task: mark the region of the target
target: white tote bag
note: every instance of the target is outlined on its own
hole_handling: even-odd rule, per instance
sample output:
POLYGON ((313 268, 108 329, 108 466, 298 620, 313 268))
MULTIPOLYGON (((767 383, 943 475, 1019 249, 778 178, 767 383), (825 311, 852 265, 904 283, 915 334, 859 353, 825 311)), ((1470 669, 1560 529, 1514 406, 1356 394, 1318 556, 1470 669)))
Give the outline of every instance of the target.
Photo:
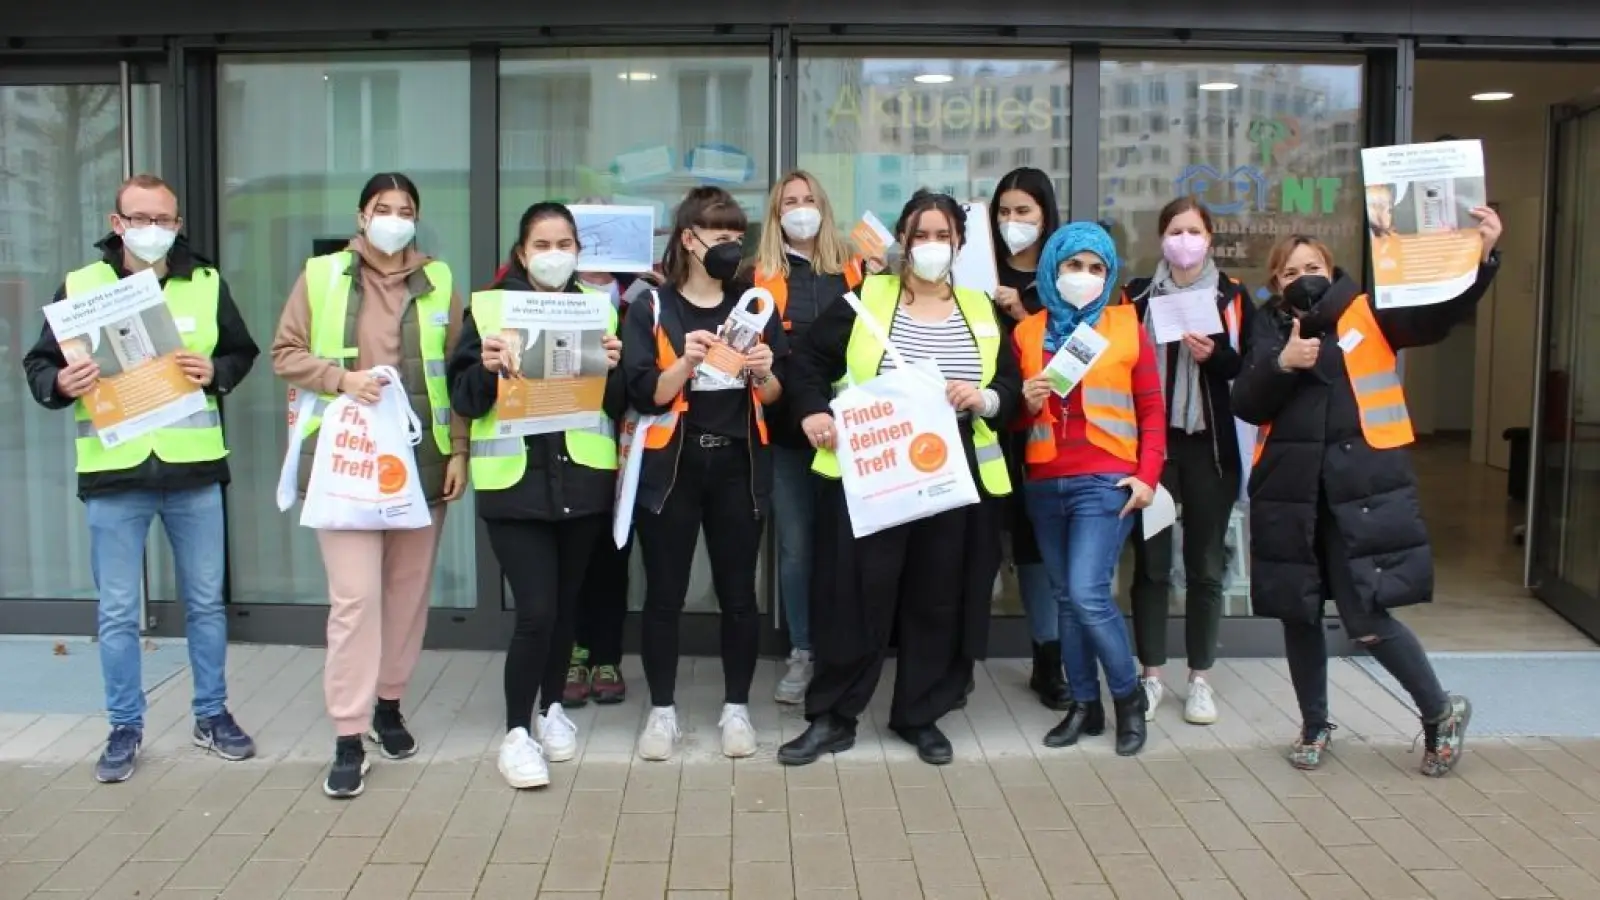
POLYGON ((844 295, 896 364, 896 368, 864 383, 850 386, 832 400, 836 437, 836 453, 853 533, 857 538, 980 501, 968 463, 955 411, 946 398, 945 381, 934 364, 908 364, 853 294, 844 295))
MULTIPOLYGON (((643 450, 636 445, 640 434, 644 433, 658 421, 661 416, 641 414, 630 408, 624 416, 619 443, 619 472, 616 485, 613 519, 613 536, 616 547, 620 549, 625 546, 631 534, 634 510, 642 465, 643 450)), ((650 290, 650 309, 654 323, 659 323, 660 305, 658 292, 650 290)))
MULTIPOLYGON (((398 372, 391 366, 375 367, 370 373, 385 381, 378 402, 368 407, 347 396, 340 396, 324 409, 300 524, 306 528, 330 530, 401 530, 427 527, 432 520, 419 479, 414 449, 425 433, 408 400, 398 372)), ((308 392, 299 400, 291 420, 289 441, 276 496, 281 511, 293 504, 303 434, 300 426, 317 398, 308 392)))

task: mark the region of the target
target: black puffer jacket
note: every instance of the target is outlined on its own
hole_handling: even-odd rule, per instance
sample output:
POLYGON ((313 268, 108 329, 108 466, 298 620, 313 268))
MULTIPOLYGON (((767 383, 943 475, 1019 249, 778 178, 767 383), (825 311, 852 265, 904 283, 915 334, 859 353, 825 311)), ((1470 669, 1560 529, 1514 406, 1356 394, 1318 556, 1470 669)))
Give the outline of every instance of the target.
MULTIPOLYGON (((612 512, 617 473, 591 468, 573 462, 567 453, 564 434, 527 435, 527 467, 521 480, 507 490, 475 491, 477 513, 486 520, 519 520, 558 521, 612 512)), ((447 366, 452 409, 464 418, 477 419, 488 415, 496 402, 499 378, 482 366, 482 339, 469 308, 465 313, 460 338, 447 366)), ((605 412, 616 421, 625 410, 624 386, 618 370, 613 368, 607 380, 604 403, 605 412)), ((520 265, 513 266, 491 290, 533 291, 520 265)), ((574 292, 580 289, 570 282, 566 290, 574 292)))
MULTIPOLYGON (((1289 334, 1291 319, 1275 298, 1256 318, 1244 369, 1233 385, 1233 414, 1254 425, 1272 424, 1271 436, 1249 478, 1252 612, 1265 617, 1311 622, 1321 615, 1324 603, 1316 540, 1318 500, 1324 497, 1348 549, 1353 581, 1367 609, 1386 609, 1432 601, 1433 558, 1407 449, 1374 450, 1363 437, 1358 407, 1333 325, 1362 291, 1347 275, 1336 270, 1334 282, 1306 320, 1328 323, 1316 366, 1307 370, 1281 371, 1276 362, 1289 334)), ((1382 337, 1394 351, 1437 343, 1470 315, 1498 269, 1498 255, 1480 267, 1476 282, 1457 298, 1440 304, 1375 311, 1382 337)))

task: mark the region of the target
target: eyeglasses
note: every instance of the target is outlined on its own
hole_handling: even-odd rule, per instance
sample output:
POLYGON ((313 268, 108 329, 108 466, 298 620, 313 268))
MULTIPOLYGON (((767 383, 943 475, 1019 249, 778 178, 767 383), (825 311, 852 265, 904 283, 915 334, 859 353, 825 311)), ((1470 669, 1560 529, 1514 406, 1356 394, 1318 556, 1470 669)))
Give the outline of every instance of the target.
POLYGON ((132 227, 141 228, 155 225, 168 230, 175 230, 181 221, 181 217, 161 215, 155 216, 140 214, 125 214, 120 212, 116 214, 132 227))

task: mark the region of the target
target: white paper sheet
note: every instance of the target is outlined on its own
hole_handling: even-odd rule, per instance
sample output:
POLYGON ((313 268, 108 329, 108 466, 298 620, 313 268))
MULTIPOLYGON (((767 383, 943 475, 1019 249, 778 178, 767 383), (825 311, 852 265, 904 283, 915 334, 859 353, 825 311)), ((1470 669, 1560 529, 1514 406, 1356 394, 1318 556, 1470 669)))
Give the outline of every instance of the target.
POLYGON ((997 290, 999 284, 987 205, 981 202, 962 204, 966 214, 965 243, 955 257, 952 268, 952 280, 956 286, 981 291, 992 297, 997 290))
POLYGON ((1208 335, 1223 333, 1224 329, 1216 303, 1216 292, 1210 288, 1163 295, 1152 295, 1149 300, 1152 340, 1160 345, 1181 340, 1185 333, 1208 335))
POLYGON ((1176 520, 1176 507, 1174 499, 1164 486, 1157 484, 1151 505, 1141 511, 1141 525, 1143 537, 1147 540, 1154 535, 1172 526, 1176 520))

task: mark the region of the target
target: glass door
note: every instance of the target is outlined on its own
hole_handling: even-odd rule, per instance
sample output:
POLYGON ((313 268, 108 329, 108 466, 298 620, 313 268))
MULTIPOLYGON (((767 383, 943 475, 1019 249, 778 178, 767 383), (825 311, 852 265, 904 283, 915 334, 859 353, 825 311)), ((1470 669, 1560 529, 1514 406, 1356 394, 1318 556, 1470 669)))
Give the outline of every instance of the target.
POLYGON ((1538 596, 1590 635, 1600 640, 1600 360, 1594 353, 1600 345, 1600 297, 1590 287, 1600 275, 1600 106, 1558 106, 1553 112, 1551 235, 1544 349, 1542 408, 1537 430, 1538 457, 1530 547, 1532 582, 1538 596))
MULTIPOLYGON (((39 337, 44 322, 39 308, 50 301, 65 273, 93 259, 95 243, 109 230, 107 219, 118 187, 130 171, 158 171, 161 157, 159 91, 139 66, 99 63, 84 67, 30 66, 0 68, 0 372, 0 418, 11 426, 0 430, 0 493, 29 513, 28 523, 0 542, 0 603, 11 604, 18 616, 3 616, 10 630, 65 630, 65 620, 49 612, 95 597, 82 504, 76 498, 71 413, 46 410, 35 404, 20 373, 22 358, 39 337), (47 613, 39 620, 22 607, 47 613)), ((92 605, 88 607, 87 627, 93 629, 92 605)))

